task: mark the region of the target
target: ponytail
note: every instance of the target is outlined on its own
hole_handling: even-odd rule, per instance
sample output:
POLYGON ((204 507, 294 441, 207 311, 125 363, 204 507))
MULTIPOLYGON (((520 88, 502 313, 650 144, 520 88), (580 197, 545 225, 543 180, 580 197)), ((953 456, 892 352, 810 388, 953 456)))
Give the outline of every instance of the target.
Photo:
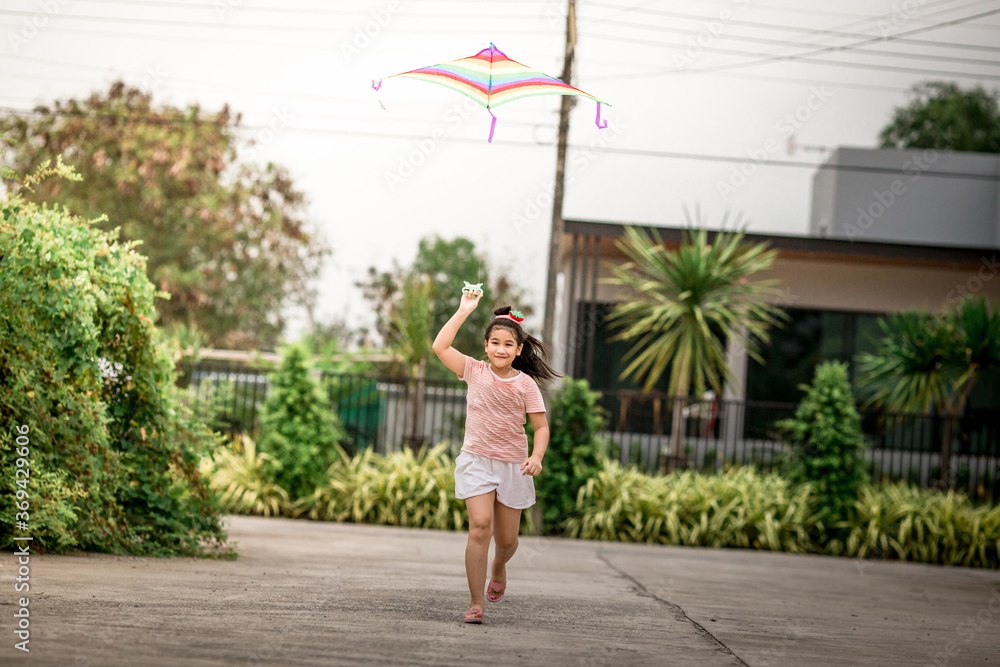
POLYGON ((560 376, 546 361, 547 351, 542 342, 524 331, 520 323, 509 317, 512 311, 511 306, 504 306, 494 310, 495 317, 485 330, 484 339, 488 341, 491 333, 497 327, 508 329, 513 335, 519 346, 522 346, 521 354, 514 358, 512 367, 527 374, 542 386, 546 383, 560 376))

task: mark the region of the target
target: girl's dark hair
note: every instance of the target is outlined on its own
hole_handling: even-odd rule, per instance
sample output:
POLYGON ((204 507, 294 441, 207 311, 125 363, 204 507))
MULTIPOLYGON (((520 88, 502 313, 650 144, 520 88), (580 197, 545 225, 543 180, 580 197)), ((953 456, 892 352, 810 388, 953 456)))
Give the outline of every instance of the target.
POLYGON ((487 325, 483 338, 488 341, 493 330, 498 327, 508 329, 512 334, 519 345, 523 346, 520 354, 512 361, 512 367, 529 375, 540 384, 553 380, 561 375, 549 366, 546 360, 547 351, 541 341, 525 332, 519 323, 505 316, 512 311, 511 306, 504 306, 494 310, 495 319, 487 325))

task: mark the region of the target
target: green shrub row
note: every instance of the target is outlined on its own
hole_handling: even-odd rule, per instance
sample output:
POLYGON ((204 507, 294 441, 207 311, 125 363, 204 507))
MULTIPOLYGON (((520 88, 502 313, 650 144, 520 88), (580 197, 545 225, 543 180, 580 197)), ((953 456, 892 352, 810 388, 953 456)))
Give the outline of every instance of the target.
MULTIPOLYGON (((919 489, 900 484, 862 487, 848 520, 825 526, 819 497, 809 484, 794 485, 776 473, 761 473, 751 467, 733 468, 722 474, 703 474, 691 471, 676 472, 666 476, 651 476, 610 461, 579 492, 575 513, 558 527, 573 538, 725 548, 742 548, 992 568, 1000 568, 1000 507, 976 507, 963 494, 919 489)), ((256 449, 247 438, 239 451, 223 450, 203 462, 203 472, 230 512, 461 531, 467 525, 464 502, 454 498, 454 465, 444 444, 415 453, 408 449, 382 457, 367 450, 350 457, 340 450, 323 483, 309 495, 293 500, 272 481, 277 461, 256 449)), ((532 532, 530 512, 524 512, 523 532, 532 532)))
MULTIPOLYGON (((268 516, 279 515, 331 521, 380 524, 407 527, 461 530, 466 526, 465 502, 454 497, 454 462, 446 452, 448 445, 443 443, 416 453, 409 448, 382 457, 367 449, 351 457, 338 447, 334 463, 328 469, 324 480, 313 492, 298 498, 290 498, 284 489, 273 482, 281 464, 273 456, 257 451, 252 440, 244 436, 242 444, 232 449, 225 448, 202 462, 202 472, 210 477, 213 490, 220 494, 223 506, 230 512, 268 516)), ((529 513, 524 513, 524 531, 533 530, 529 513)))
POLYGON ((696 546, 749 548, 796 553, 811 553, 1000 569, 1000 507, 977 507, 963 494, 914 488, 903 484, 863 485, 846 520, 824 526, 822 504, 809 484, 795 486, 775 473, 763 474, 750 467, 732 468, 720 475, 705 475, 688 471, 657 477, 648 476, 609 461, 602 472, 580 491, 578 505, 581 515, 567 521, 567 535, 579 538, 696 546), (830 536, 847 534, 845 541, 830 536))
POLYGON ((724 474, 706 475, 690 471, 677 472, 657 478, 609 461, 601 472, 579 491, 577 505, 580 515, 567 521, 567 535, 577 538, 695 546, 748 548, 795 553, 812 552, 812 537, 820 518, 811 501, 811 488, 806 486, 795 487, 776 474, 762 474, 750 467, 732 468, 724 474))

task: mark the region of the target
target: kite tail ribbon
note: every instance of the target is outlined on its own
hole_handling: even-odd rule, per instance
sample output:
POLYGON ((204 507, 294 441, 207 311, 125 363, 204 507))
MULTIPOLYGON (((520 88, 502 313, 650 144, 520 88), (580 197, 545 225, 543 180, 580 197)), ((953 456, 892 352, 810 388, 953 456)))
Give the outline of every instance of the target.
MULTIPOLYGON (((378 82, 372 79, 372 88, 377 92, 380 88, 382 84, 381 78, 378 82)), ((386 107, 385 107, 380 98, 378 100, 380 107, 387 111, 386 107)))
POLYGON ((487 108, 488 113, 490 114, 492 118, 488 140, 488 143, 492 143, 494 135, 495 127, 497 122, 497 118, 495 116, 489 108, 487 108))
POLYGON ((599 101, 597 104, 597 109, 595 123, 599 129, 603 129, 607 128, 608 124, 606 120, 602 122, 601 117, 601 104, 599 101))

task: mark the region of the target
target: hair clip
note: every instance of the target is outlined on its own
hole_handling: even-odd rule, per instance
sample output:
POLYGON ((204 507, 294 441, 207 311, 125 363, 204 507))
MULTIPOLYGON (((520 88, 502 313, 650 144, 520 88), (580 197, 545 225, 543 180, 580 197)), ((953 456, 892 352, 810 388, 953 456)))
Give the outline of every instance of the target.
POLYGON ((504 318, 508 318, 520 324, 524 321, 524 315, 518 310, 513 310, 509 313, 505 314, 497 317, 504 318))
POLYGON ((476 295, 483 296, 482 283, 471 284, 463 280, 464 284, 462 291, 463 295, 464 294, 476 295))

